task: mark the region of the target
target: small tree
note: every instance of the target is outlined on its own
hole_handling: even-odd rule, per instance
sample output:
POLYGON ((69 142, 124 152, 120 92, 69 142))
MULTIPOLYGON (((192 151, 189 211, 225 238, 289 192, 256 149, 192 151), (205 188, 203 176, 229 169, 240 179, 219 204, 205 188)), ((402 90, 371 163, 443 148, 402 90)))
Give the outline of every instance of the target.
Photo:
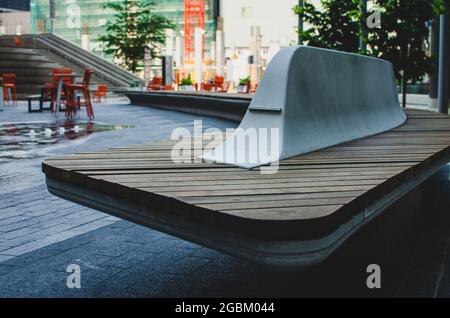
POLYGON ((122 0, 124 1, 112 3, 110 2, 103 6, 104 9, 111 9, 115 11, 114 20, 106 23, 106 34, 99 37, 98 40, 103 43, 103 51, 107 54, 112 55, 119 60, 121 65, 130 71, 135 72, 139 64, 144 59, 145 51, 145 47, 149 49, 152 58, 158 57, 158 46, 165 43, 166 35, 165 31, 175 26, 166 18, 157 14, 153 13, 153 4, 143 0, 122 0))
POLYGON ((407 81, 416 82, 423 79, 424 75, 433 72, 432 61, 427 52, 427 43, 429 35, 429 28, 427 24, 437 14, 443 10, 445 2, 450 0, 372 0, 373 7, 381 12, 381 28, 374 28, 370 29, 366 27, 367 14, 360 10, 361 0, 321 0, 322 10, 318 10, 310 3, 305 1, 303 7, 296 6, 294 9, 297 14, 303 13, 304 21, 311 26, 299 34, 308 45, 329 48, 343 51, 366 54, 388 60, 394 65, 395 75, 399 83, 403 83, 403 106, 406 102, 407 81), (363 41, 368 45, 368 49, 363 52, 359 51, 359 37, 363 35, 363 41), (365 28, 363 33, 361 26, 365 28))
POLYGON ((374 0, 375 8, 381 11, 381 28, 370 29, 366 41, 370 48, 370 54, 377 57, 388 60, 393 64, 396 78, 399 83, 402 83, 402 105, 406 106, 406 101, 407 85, 408 81, 415 82, 422 80, 425 74, 431 74, 433 71, 433 62, 427 51, 428 42, 430 29, 428 23, 438 14, 442 7, 443 2, 439 0, 374 0))
POLYGON ((357 52, 359 45, 359 34, 360 26, 358 19, 359 7, 353 0, 321 0, 322 9, 318 10, 313 4, 305 0, 302 7, 298 5, 294 7, 295 14, 303 14, 303 20, 308 27, 302 31, 298 30, 299 35, 305 44, 311 46, 334 49, 349 52, 357 52))

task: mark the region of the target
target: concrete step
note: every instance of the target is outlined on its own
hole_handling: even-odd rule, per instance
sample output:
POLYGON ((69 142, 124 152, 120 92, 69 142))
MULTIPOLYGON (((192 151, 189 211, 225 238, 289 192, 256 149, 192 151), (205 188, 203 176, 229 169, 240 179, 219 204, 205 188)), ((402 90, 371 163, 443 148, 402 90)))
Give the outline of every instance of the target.
POLYGON ((51 68, 18 68, 13 65, 8 66, 10 67, 1 67, 0 69, 0 73, 14 73, 19 77, 26 76, 35 77, 33 76, 42 77, 48 76, 51 72, 51 68))
POLYGON ((36 54, 36 51, 34 49, 28 48, 9 47, 5 46, 1 46, 1 43, 0 45, 0 53, 15 53, 28 54, 32 54, 30 55, 36 54))
POLYGON ((36 62, 34 61, 49 62, 48 58, 45 57, 40 55, 34 54, 10 52, 0 52, 0 60, 9 61, 31 61, 36 62))
MULTIPOLYGON (((82 53, 79 48, 73 48, 73 44, 67 42, 59 38, 45 37, 45 40, 57 46, 58 50, 54 51, 54 49, 39 41, 40 37, 26 36, 21 37, 22 43, 22 47, 16 47, 12 38, 7 36, 0 36, 0 73, 14 73, 18 76, 16 80, 18 97, 24 99, 26 96, 40 93, 42 87, 47 83, 52 82, 52 78, 51 73, 53 68, 71 68, 78 76, 74 81, 81 84, 84 70, 87 66, 75 63, 73 58, 82 53), (70 59, 63 55, 59 55, 65 52, 62 48, 73 54, 70 59)), ((97 90, 98 84, 108 84, 109 97, 119 97, 112 92, 118 90, 122 87, 105 79, 100 71, 97 74, 94 67, 94 74, 91 80, 90 90, 97 90)), ((104 61, 98 60, 104 66, 104 61)))
MULTIPOLYGON (((61 67, 61 66, 53 62, 35 61, 19 61, 18 63, 14 63, 14 67, 21 68, 45 68, 49 69, 61 67)), ((0 68, 9 67, 13 66, 12 65, 11 61, 7 60, 0 60, 0 68)))

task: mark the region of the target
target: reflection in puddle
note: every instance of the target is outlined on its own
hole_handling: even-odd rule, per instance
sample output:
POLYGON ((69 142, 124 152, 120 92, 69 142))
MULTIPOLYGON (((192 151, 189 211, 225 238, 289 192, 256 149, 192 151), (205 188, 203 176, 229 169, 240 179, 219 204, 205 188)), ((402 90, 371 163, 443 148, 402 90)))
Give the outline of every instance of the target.
POLYGON ((33 158, 37 156, 36 150, 56 144, 65 140, 73 140, 82 138, 94 133, 128 128, 131 126, 118 125, 114 125, 98 122, 65 122, 61 123, 55 122, 38 122, 10 123, 0 124, 0 162, 10 159, 16 159, 33 158))

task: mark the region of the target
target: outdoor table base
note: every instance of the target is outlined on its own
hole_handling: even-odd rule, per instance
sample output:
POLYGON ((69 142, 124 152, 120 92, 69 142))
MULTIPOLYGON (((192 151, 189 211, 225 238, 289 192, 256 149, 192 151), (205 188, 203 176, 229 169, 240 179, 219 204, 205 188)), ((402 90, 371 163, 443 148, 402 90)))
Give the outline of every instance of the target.
POLYGON ((40 95, 29 95, 31 96, 27 96, 28 107, 28 111, 29 113, 38 112, 42 112, 43 110, 43 105, 42 96, 40 95), (37 109, 33 109, 33 101, 37 101, 35 100, 39 101, 39 108, 37 109))

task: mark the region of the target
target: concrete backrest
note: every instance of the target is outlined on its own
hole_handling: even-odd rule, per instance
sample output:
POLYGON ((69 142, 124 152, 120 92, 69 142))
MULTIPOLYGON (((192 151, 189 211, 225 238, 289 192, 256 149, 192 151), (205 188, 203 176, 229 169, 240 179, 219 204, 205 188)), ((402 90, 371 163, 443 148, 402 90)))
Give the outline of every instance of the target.
POLYGON ((399 104, 392 65, 388 62, 380 59, 325 49, 302 46, 295 46, 283 49, 272 59, 244 118, 239 127, 242 131, 256 130, 259 141, 267 137, 261 133, 261 128, 265 128, 278 130, 277 147, 271 146, 273 150, 269 157, 259 158, 255 160, 238 160, 239 154, 255 152, 258 145, 235 142, 236 133, 226 139, 222 144, 202 157, 206 159, 240 166, 247 169, 345 142, 390 130, 404 123, 406 117, 399 104))

